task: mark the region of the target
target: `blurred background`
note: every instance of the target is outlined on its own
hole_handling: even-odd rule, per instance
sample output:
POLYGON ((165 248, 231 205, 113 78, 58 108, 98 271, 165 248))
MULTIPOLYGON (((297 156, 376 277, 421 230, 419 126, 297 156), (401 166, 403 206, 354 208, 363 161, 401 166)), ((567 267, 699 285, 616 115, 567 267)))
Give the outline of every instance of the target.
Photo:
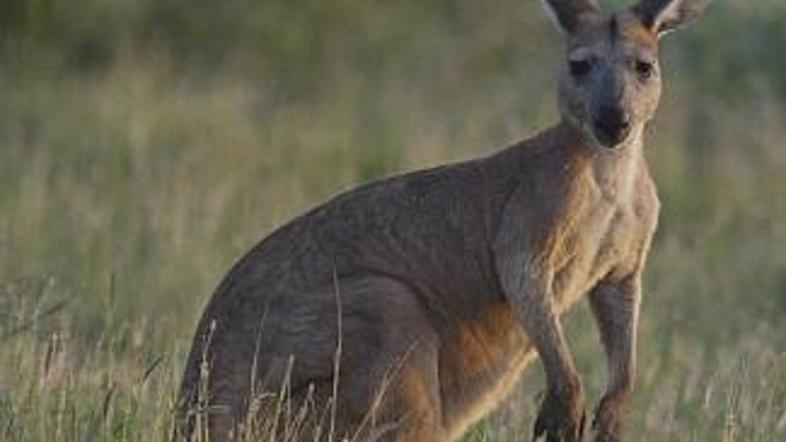
MULTIPOLYGON (((0 440, 160 440, 166 437, 174 394, 196 321, 214 287, 236 259, 274 228, 338 192, 383 176, 488 154, 556 122, 554 74, 563 49, 560 37, 535 0, 261 0, 1 0, 0 5, 0 440)), ((786 94, 786 1, 716 0, 703 19, 691 29, 666 36, 661 45, 665 89, 659 114, 650 131, 646 148, 663 204, 660 227, 647 273, 640 337, 640 372, 629 428, 632 441, 786 441, 786 94)), ((542 383, 540 364, 534 364, 512 398, 468 435, 466 441, 528 441, 542 383)), ((569 337, 593 407, 605 383, 605 363, 586 305, 580 305, 567 321, 569 337)), ((620 1, 602 1, 608 7, 628 5, 620 1)))

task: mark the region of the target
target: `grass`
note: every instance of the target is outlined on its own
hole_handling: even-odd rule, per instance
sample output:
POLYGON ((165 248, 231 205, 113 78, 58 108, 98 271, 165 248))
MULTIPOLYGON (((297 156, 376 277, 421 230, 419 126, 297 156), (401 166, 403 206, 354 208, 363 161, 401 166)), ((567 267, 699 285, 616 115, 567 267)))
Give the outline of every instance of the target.
MULTIPOLYGON (((343 1, 340 8, 307 10, 302 17, 284 8, 267 11, 279 18, 303 20, 304 26, 270 31, 284 33, 268 47, 242 46, 217 68, 193 58, 179 58, 165 45, 142 46, 121 38, 99 67, 78 71, 56 46, 0 63, 3 98, 0 102, 0 440, 165 440, 170 430, 174 396, 195 323, 214 286, 237 257, 268 232, 327 197, 372 178, 484 154, 535 131, 557 118, 549 90, 559 48, 534 6, 511 12, 462 1, 451 16, 437 7, 390 6, 384 13, 343 1), (341 25, 351 19, 365 39, 348 39, 341 25), (322 23, 324 35, 307 31, 309 20, 322 23)), ((786 171, 780 66, 765 65, 751 75, 722 76, 727 60, 739 60, 743 41, 725 46, 712 39, 720 31, 710 26, 665 49, 666 92, 646 149, 664 202, 660 228, 647 273, 640 336, 640 370, 629 427, 632 441, 774 441, 786 439, 786 171), (694 67, 692 54, 706 54, 714 56, 694 67)), ((543 380, 536 362, 510 399, 466 436, 467 441, 527 441, 543 380)), ((589 311, 583 304, 566 319, 569 338, 593 408, 604 387, 605 366, 589 311)), ((719 9, 719 22, 765 20, 751 35, 772 40, 780 30, 762 7, 747 9, 739 2, 727 3, 747 13, 719 9)), ((751 43, 761 53, 766 46, 754 38, 751 43)))

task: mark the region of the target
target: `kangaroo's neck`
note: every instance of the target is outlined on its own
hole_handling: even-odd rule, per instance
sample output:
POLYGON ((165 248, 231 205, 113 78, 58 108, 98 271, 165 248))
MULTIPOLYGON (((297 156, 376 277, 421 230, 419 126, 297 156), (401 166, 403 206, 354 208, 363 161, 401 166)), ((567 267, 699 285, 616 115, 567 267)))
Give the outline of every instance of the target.
POLYGON ((567 155, 577 158, 579 163, 587 172, 598 188, 606 198, 615 199, 625 199, 632 193, 636 178, 645 165, 643 153, 643 142, 642 129, 634 130, 626 141, 621 145, 611 149, 596 145, 593 140, 589 140, 580 131, 563 120, 551 130, 554 144, 554 148, 562 150, 567 155))
POLYGON ((523 173, 535 180, 544 188, 571 188, 573 184, 594 187, 604 199, 622 201, 629 197, 633 192, 637 177, 642 173, 646 173, 646 164, 644 160, 641 130, 635 131, 624 144, 611 149, 596 145, 568 122, 563 121, 531 138, 519 143, 491 157, 493 168, 491 173, 496 179, 504 181, 512 179, 516 181, 523 173))

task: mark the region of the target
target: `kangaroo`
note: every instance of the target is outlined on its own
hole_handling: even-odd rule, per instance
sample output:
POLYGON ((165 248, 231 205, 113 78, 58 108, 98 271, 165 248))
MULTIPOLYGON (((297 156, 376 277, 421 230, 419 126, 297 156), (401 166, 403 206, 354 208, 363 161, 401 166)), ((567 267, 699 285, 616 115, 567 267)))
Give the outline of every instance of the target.
POLYGON ((661 91, 658 38, 695 20, 709 3, 705 0, 646 0, 615 14, 603 14, 593 0, 544 0, 544 4, 568 40, 558 82, 559 123, 537 135, 484 158, 388 178, 344 193, 276 230, 239 261, 217 288, 198 326, 183 378, 176 437, 222 441, 239 437, 250 408, 261 411, 280 403, 283 394, 294 411, 306 406, 330 422, 328 439, 422 442, 454 440, 505 397, 533 356, 539 356, 546 374, 546 391, 533 430, 533 438, 567 442, 582 441, 585 430, 585 397, 560 322, 560 316, 587 294, 607 357, 608 386, 594 413, 595 441, 619 440, 628 398, 634 386, 636 338, 643 270, 658 219, 659 203, 643 152, 643 132, 655 113, 661 91))

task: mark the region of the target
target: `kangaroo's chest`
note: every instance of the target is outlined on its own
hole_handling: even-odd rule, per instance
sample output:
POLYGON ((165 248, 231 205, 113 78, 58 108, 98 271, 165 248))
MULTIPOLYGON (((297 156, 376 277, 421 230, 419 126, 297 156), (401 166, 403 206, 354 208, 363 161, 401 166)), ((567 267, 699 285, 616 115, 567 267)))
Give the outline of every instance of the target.
POLYGON ((553 247, 557 249, 552 253, 557 257, 554 268, 552 292, 558 312, 562 313, 589 291, 594 285, 618 266, 630 259, 638 237, 645 228, 640 218, 636 215, 633 203, 625 203, 602 201, 596 203, 579 216, 563 233, 553 247))

